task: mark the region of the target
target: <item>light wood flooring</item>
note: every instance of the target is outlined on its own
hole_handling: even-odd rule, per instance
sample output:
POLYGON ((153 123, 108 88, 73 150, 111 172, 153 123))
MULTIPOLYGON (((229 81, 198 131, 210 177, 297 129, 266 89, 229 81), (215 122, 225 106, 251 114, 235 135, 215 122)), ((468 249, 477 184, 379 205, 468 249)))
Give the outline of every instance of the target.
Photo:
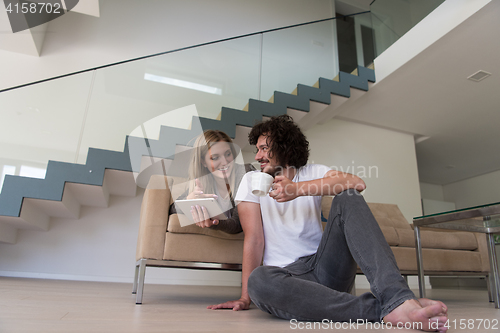
MULTIPOLYGON (((111 333, 144 332, 256 332, 337 331, 374 332, 382 330, 361 328, 344 330, 332 329, 305 330, 293 329, 289 321, 274 318, 254 307, 247 311, 234 312, 229 310, 214 311, 205 309, 207 305, 238 298, 240 294, 240 288, 230 287, 151 285, 145 285, 143 305, 135 305, 135 295, 131 294, 132 285, 119 283, 83 282, 33 279, 5 278, 0 277, 0 333, 19 333, 24 332, 43 333, 102 332, 111 333)), ((439 299, 448 304, 450 320, 456 320, 457 328, 448 332, 488 332, 499 331, 478 327, 479 319, 500 320, 500 310, 494 308, 493 303, 488 303, 487 291, 477 290, 428 289, 428 297, 439 299), (458 325, 461 319, 475 319, 474 328, 461 329, 458 325)), ((357 290, 358 294, 366 290, 357 290)))

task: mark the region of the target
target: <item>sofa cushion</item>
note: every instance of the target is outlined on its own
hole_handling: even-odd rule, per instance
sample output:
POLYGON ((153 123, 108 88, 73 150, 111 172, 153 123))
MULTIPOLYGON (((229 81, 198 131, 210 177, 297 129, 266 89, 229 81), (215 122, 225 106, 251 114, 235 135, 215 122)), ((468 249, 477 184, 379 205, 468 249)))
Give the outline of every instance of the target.
POLYGON ((183 261, 204 262, 223 263, 232 264, 242 264, 243 240, 238 240, 220 239, 204 235, 194 234, 181 234, 166 232, 165 248, 163 258, 165 260, 174 260, 183 261))
MULTIPOLYGON (((445 249, 468 250, 476 250, 478 246, 476 238, 473 233, 469 232, 453 231, 425 230, 421 230, 421 243, 423 248, 445 249)), ((415 238, 413 230, 395 228, 399 238, 399 246, 410 247, 415 247, 415 238)))
POLYGON ((390 246, 398 246, 399 244, 399 238, 395 228, 382 226, 380 228, 387 242, 390 246))
MULTIPOLYGON (((483 267, 480 253, 476 251, 456 250, 434 249, 423 249, 422 253, 423 257, 423 261, 424 271, 429 272, 433 271, 438 272, 447 272, 451 271, 460 272, 481 272, 483 267)), ((416 273, 417 267, 415 248, 401 247, 391 247, 396 259, 398 266, 401 271, 411 271, 416 273)))
POLYGON ((174 214, 170 216, 167 231, 171 233, 184 234, 197 234, 209 236, 217 238, 225 239, 238 240, 243 240, 244 236, 243 232, 236 234, 229 234, 225 232, 208 228, 201 228, 194 224, 182 227, 179 220, 182 219, 187 219, 187 217, 182 214, 174 214))

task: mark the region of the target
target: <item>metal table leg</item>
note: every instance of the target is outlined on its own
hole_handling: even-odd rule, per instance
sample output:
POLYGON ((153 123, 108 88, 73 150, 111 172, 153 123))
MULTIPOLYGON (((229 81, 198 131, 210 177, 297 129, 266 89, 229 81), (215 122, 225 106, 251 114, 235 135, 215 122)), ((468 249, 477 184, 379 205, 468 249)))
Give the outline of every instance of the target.
POLYGON ((495 304, 495 308, 500 308, 500 280, 498 263, 495 249, 494 234, 486 234, 489 255, 490 267, 490 290, 495 304))
POLYGON ((418 276, 419 290, 420 298, 424 298, 425 296, 425 287, 424 272, 422 258, 422 251, 420 233, 420 228, 414 224, 414 228, 416 247, 417 266, 418 272, 418 276))

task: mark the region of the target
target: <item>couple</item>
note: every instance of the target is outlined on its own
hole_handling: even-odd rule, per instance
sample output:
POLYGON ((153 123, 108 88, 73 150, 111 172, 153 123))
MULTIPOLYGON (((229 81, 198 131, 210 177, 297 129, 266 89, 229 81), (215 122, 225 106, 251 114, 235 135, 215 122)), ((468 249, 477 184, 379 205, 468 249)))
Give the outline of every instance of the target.
POLYGON ((321 165, 306 165, 309 153, 308 141, 290 116, 283 115, 255 125, 249 135, 249 142, 257 148, 255 159, 260 163, 262 171, 278 168, 281 172, 275 178, 272 189, 267 197, 257 197, 251 193, 251 172, 244 174, 234 199, 236 203, 242 229, 245 233, 243 254, 242 289, 241 299, 207 307, 211 309, 223 309, 244 310, 249 308, 251 302, 264 311, 281 318, 308 321, 351 321, 361 320, 377 322, 382 320, 395 326, 402 323, 417 323, 414 327, 428 331, 446 331, 447 309, 442 302, 425 299, 417 299, 399 272, 394 256, 377 223, 359 192, 365 190, 366 184, 357 176, 333 170, 321 165), (361 267, 371 285, 371 291, 357 297, 349 293, 354 284, 357 266, 361 267), (325 230, 321 231, 320 204, 322 195, 335 195, 325 230))

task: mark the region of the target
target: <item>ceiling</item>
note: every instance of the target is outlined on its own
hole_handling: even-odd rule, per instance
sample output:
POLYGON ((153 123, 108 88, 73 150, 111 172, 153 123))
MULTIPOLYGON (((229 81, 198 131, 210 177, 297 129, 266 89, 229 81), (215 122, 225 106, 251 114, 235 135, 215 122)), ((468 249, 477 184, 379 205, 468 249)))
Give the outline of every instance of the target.
POLYGON ((355 102, 340 110, 340 118, 412 134, 424 140, 416 144, 416 150, 420 181, 433 184, 444 185, 495 171, 500 169, 500 132, 497 127, 500 122, 500 45, 497 34, 500 30, 500 1, 492 1, 454 29, 383 80, 372 87, 370 93, 365 94, 355 102), (493 74, 480 82, 474 82, 466 79, 479 70, 486 71, 493 74))

